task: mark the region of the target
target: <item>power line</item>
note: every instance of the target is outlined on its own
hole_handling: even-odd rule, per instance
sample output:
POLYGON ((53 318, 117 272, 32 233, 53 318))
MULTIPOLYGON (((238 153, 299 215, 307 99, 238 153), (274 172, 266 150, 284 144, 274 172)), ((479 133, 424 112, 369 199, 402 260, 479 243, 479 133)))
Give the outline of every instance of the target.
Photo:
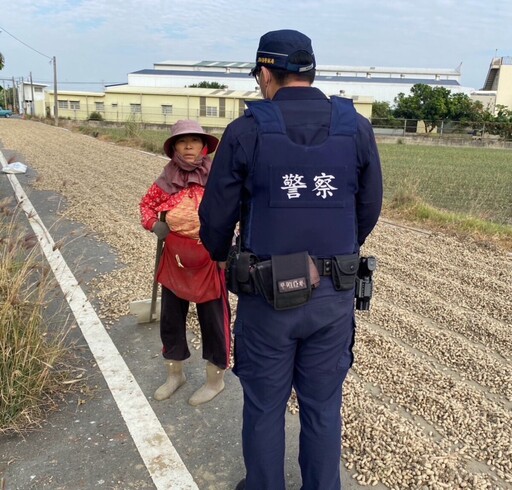
MULTIPOLYGON (((54 94, 54 109, 55 125, 58 126, 58 114, 57 81, 57 73, 56 58, 55 56, 51 57, 39 51, 23 41, 18 38, 0 26, 0 33, 3 31, 16 40, 30 49, 44 57, 50 60, 53 65, 54 94)), ((32 84, 32 74, 30 74, 31 86, 32 84)), ((13 78, 13 92, 14 90, 14 76, 13 78)))
POLYGON ((2 32, 2 31, 9 35, 16 40, 27 47, 36 52, 44 57, 48 58, 51 61, 53 61, 53 58, 42 53, 36 49, 29 45, 12 34, 5 29, 1 26, 0 27, 0 32, 2 32))

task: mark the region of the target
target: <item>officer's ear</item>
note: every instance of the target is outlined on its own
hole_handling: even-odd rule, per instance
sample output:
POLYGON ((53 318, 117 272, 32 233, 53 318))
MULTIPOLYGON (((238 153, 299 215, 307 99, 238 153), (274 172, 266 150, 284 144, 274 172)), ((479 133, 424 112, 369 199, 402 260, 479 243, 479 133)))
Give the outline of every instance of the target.
POLYGON ((269 69, 268 71, 268 68, 264 66, 262 66, 261 69, 260 79, 260 83, 263 82, 263 86, 267 86, 270 81, 271 77, 271 73, 269 69))

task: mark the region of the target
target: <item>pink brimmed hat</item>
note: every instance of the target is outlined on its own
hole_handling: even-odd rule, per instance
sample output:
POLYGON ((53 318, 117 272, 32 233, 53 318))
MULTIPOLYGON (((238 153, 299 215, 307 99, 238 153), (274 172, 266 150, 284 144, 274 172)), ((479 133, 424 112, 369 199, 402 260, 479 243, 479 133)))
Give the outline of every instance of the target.
POLYGON ((171 128, 171 135, 165 142, 163 146, 165 154, 171 158, 173 157, 174 151, 174 141, 180 136, 190 134, 196 134, 201 135, 206 142, 207 154, 212 153, 216 148, 219 142, 218 138, 205 132, 201 126, 196 121, 190 120, 178 120, 171 128))

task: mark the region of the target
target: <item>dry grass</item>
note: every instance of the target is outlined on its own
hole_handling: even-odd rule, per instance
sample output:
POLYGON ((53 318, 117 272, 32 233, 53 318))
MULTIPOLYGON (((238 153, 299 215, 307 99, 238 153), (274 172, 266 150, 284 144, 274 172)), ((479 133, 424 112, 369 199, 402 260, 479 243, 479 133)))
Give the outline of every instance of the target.
POLYGON ((9 201, 5 200, 0 203, 0 433, 14 431, 19 432, 38 424, 43 417, 45 408, 53 404, 50 394, 57 388, 61 375, 56 367, 64 359, 65 351, 63 343, 66 332, 49 332, 45 311, 55 289, 51 273, 45 265, 35 238, 32 234, 28 234, 18 225, 17 212, 14 212, 9 201))
POLYGON ((433 206, 425 202, 418 191, 418 182, 412 182, 405 180, 402 185, 385 204, 386 216, 402 219, 415 224, 426 226, 430 229, 461 237, 469 237, 480 243, 499 245, 506 250, 512 251, 512 226, 479 218, 473 215, 444 210, 433 206))

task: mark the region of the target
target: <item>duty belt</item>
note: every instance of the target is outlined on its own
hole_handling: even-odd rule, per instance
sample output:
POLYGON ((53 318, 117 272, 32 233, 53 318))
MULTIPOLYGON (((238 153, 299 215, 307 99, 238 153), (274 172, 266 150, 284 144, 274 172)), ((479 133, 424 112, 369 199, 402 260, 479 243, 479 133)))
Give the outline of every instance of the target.
POLYGON ((332 278, 334 289, 338 291, 346 291, 354 288, 356 275, 358 270, 359 258, 358 253, 341 255, 334 255, 329 258, 320 258, 309 256, 307 252, 301 252, 292 254, 272 256, 270 260, 260 260, 253 254, 249 252, 237 252, 230 257, 227 275, 228 289, 235 294, 242 293, 252 294, 257 293, 262 294, 269 302, 275 303, 275 309, 282 309, 277 304, 279 299, 288 295, 291 299, 291 293, 295 293, 295 289, 288 294, 284 286, 294 285, 293 281, 304 281, 309 292, 311 277, 318 275, 332 278), (312 260, 317 270, 311 271, 312 260), (282 287, 283 291, 274 291, 276 287, 282 287))
MULTIPOLYGON (((318 270, 319 276, 332 276, 332 258, 321 258, 311 257, 313 260, 318 270)), ((258 262, 263 266, 268 265, 270 266, 271 262, 270 260, 267 260, 258 262)))

